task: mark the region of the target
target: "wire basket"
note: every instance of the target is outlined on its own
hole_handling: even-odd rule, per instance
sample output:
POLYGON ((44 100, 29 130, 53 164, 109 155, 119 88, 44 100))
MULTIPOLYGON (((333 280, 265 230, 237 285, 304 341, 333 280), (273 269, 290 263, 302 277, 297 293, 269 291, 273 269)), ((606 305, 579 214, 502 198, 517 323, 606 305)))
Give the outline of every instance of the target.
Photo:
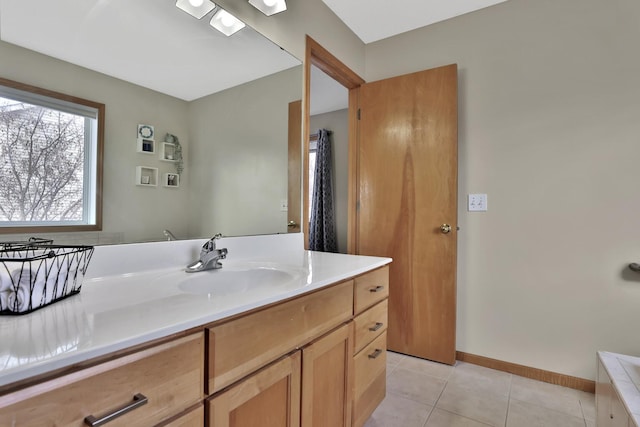
POLYGON ((80 292, 82 282, 94 250, 93 246, 76 245, 72 246, 54 245, 42 239, 31 239, 25 242, 8 242, 0 243, 0 315, 26 314, 80 292))
POLYGON ((13 249, 18 249, 31 247, 35 245, 49 245, 53 244, 53 239, 47 239, 35 237, 31 237, 26 241, 12 241, 0 242, 0 250, 13 249))

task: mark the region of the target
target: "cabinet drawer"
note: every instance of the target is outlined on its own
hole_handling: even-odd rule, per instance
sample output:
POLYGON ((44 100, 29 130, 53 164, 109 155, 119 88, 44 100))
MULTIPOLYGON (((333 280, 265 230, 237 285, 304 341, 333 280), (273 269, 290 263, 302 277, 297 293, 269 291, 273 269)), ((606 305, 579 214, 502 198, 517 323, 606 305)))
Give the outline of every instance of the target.
POLYGON ((201 403, 201 405, 172 421, 168 423, 163 423, 157 427, 202 427, 204 424, 204 407, 201 403))
POLYGON ((354 393, 353 416, 353 427, 361 427, 371 414, 384 398, 386 391, 386 332, 384 332, 354 357, 354 393))
POLYGON ((388 267, 384 267, 377 270, 367 273, 355 278, 354 295, 354 313, 357 314, 378 302, 388 297, 389 291, 389 278, 388 267))
POLYGON ((99 419, 135 402, 134 396, 140 394, 148 399, 146 403, 109 422, 109 427, 122 426, 146 426, 155 424, 176 414, 201 401, 204 390, 204 333, 198 333, 89 368, 0 397, 0 425, 33 425, 84 426, 85 417, 92 416, 99 419))
POLYGON ((208 329, 209 337, 209 365, 208 393, 210 394, 220 390, 270 362, 336 327, 351 318, 353 303, 353 281, 349 281, 242 317, 208 329))
POLYGON ((359 351, 387 329, 388 315, 388 300, 383 300, 383 301, 362 313, 355 318, 355 340, 354 353, 358 353, 359 351))

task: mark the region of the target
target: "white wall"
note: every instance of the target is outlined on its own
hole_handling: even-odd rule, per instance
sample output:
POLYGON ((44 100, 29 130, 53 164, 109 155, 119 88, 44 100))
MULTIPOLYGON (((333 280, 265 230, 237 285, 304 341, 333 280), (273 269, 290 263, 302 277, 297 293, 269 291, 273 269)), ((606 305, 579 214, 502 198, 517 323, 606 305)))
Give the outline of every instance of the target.
POLYGON ((281 210, 280 201, 287 200, 288 176, 288 103, 300 99, 301 91, 302 67, 300 66, 193 101, 188 106, 191 141, 189 162, 192 166, 190 194, 190 235, 202 237, 219 233, 228 236, 287 232, 287 212, 281 210))
MULTIPOLYGON (((188 176, 181 177, 181 189, 155 188, 146 188, 135 185, 135 168, 139 165, 159 168, 159 173, 176 172, 171 163, 159 161, 158 155, 136 153, 137 123, 155 125, 156 144, 169 132, 178 136, 187 156, 189 148, 187 120, 187 102, 95 72, 4 42, 0 42, 0 76, 5 78, 105 104, 104 184, 103 189, 103 231, 99 233, 83 233, 61 236, 55 239, 60 243, 80 240, 86 244, 113 243, 163 239, 162 230, 169 227, 178 237, 186 237, 185 207, 187 200, 188 176)), ((189 165, 185 163, 185 170, 189 171, 189 165)))
POLYGON ((332 143, 334 191, 334 212, 336 223, 336 229, 338 244, 338 252, 343 253, 347 253, 348 209, 348 110, 344 109, 327 113, 314 115, 310 117, 310 129, 311 133, 315 133, 320 129, 327 129, 332 131, 331 139, 332 143))
POLYGON ((640 342, 637 332, 640 321, 640 275, 629 273, 628 263, 640 260, 640 170, 638 159, 640 132, 640 58, 637 44, 640 39, 640 3, 634 0, 563 0, 511 0, 505 3, 366 46, 366 81, 371 81, 456 62, 459 68, 459 233, 457 350, 593 380, 596 350, 640 354, 640 342), (487 213, 466 213, 466 193, 488 193, 487 213))

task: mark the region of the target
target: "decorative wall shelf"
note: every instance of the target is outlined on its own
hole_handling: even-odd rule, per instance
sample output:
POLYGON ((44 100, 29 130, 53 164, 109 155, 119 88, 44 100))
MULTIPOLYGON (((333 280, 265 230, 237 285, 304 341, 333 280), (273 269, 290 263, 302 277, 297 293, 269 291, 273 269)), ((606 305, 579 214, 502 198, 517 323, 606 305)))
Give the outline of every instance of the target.
POLYGON ((180 182, 180 175, 173 173, 165 173, 164 176, 164 185, 165 187, 174 188, 179 188, 180 182))
POLYGON ((142 166, 136 166, 136 185, 143 186, 152 187, 156 187, 158 184, 158 169, 150 167, 142 166))
POLYGON ((137 137, 137 152, 142 153, 149 154, 151 154, 155 153, 155 141, 152 139, 143 138, 139 137, 138 139, 137 137))
POLYGON ((174 143, 164 142, 160 142, 160 159, 164 161, 172 162, 176 162, 176 146, 174 143))

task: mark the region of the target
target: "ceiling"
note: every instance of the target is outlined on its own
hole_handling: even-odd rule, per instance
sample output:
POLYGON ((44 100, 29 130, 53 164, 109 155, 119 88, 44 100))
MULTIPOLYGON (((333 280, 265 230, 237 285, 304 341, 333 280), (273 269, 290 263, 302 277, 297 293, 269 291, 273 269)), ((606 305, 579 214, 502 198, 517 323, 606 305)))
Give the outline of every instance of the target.
POLYGON ((188 101, 299 65, 301 62, 249 27, 228 38, 209 26, 210 14, 199 21, 176 7, 174 0, 0 0, 0 40, 20 46, 188 101))
POLYGON ((507 0, 394 0, 390 2, 383 0, 322 0, 362 41, 366 44, 461 15, 506 1, 507 0))

